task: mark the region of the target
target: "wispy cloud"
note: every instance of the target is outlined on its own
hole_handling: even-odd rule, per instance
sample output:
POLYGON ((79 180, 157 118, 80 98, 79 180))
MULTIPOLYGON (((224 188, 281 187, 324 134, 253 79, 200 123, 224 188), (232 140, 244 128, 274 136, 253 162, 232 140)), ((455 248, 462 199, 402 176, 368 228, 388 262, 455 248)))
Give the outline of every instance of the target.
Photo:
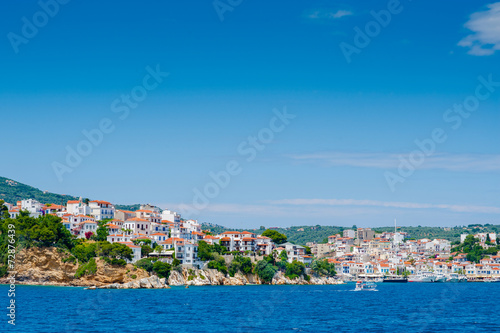
POLYGON ((388 201, 366 200, 344 199, 285 199, 283 200, 272 201, 269 203, 276 205, 308 206, 313 206, 317 205, 324 206, 365 206, 389 208, 416 209, 442 209, 457 212, 488 213, 500 214, 500 208, 491 206, 462 205, 444 204, 413 203, 411 202, 392 202, 388 201))
POLYGON ((469 49, 468 53, 472 55, 482 56, 487 55, 492 55, 496 50, 500 50, 500 1, 487 6, 488 10, 473 13, 465 24, 466 28, 472 31, 471 34, 461 40, 458 44, 459 46, 468 47, 469 49))
POLYGON ((331 19, 338 19, 347 16, 353 15, 353 12, 352 12, 348 10, 339 10, 335 11, 327 10, 315 10, 306 15, 308 19, 324 19, 322 20, 331 19))
MULTIPOLYGON (((360 215, 370 216, 380 214, 386 208, 393 209, 430 210, 441 210, 458 213, 471 213, 500 214, 500 208, 492 206, 468 205, 446 204, 438 204, 368 200, 344 199, 284 199, 269 201, 263 204, 244 204, 222 203, 209 205, 200 215, 213 215, 213 213, 220 214, 277 217, 283 218, 288 217, 295 217, 299 215, 306 215, 310 217, 319 217, 330 216, 343 217, 347 216, 360 215)), ((160 204, 159 207, 177 210, 181 212, 186 211, 187 206, 183 204, 173 203, 168 204, 160 204)))
MULTIPOLYGON (((296 161, 307 163, 316 163, 320 165, 329 167, 342 166, 347 166, 371 168, 393 169, 398 167, 402 158, 408 158, 408 154, 380 153, 355 153, 333 152, 321 152, 317 153, 288 155, 288 157, 296 161)), ((480 172, 500 171, 500 155, 482 154, 458 154, 437 153, 428 156, 419 168, 424 169, 439 169, 451 171, 480 172)))

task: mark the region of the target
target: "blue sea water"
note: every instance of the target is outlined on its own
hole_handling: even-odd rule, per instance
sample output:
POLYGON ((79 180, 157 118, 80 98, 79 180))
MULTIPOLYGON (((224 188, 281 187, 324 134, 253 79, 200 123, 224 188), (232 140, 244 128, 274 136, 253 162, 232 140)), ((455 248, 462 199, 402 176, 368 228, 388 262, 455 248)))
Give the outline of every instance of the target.
POLYGON ((213 332, 340 332, 500 332, 500 283, 394 284, 380 283, 377 291, 353 292, 354 285, 318 286, 248 286, 177 287, 160 290, 86 290, 82 288, 37 286, 16 286, 16 326, 7 324, 8 286, 0 285, 0 302, 3 312, 0 332, 72 332, 174 332, 178 333, 213 332))

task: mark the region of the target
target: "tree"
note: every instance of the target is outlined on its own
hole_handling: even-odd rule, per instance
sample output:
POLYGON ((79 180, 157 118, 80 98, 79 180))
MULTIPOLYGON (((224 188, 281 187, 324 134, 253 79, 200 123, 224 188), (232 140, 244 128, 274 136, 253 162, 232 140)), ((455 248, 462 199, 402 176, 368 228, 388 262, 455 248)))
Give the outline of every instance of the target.
POLYGON ((267 283, 271 282, 277 270, 277 268, 269 263, 269 262, 265 260, 262 260, 258 262, 254 269, 254 273, 258 275, 260 279, 267 283))
POLYGON ((325 260, 316 260, 312 262, 311 266, 311 270, 316 274, 320 276, 335 276, 336 274, 335 268, 335 264, 331 263, 329 263, 327 259, 323 259, 325 260))
POLYGON ((198 243, 198 258, 203 261, 208 261, 213 259, 212 250, 211 246, 209 244, 202 240, 201 239, 198 243))
POLYGON ((218 244, 217 243, 212 245, 209 244, 204 241, 200 240, 198 243, 198 256, 202 261, 206 261, 213 260, 215 254, 219 254, 222 255, 226 253, 227 251, 225 247, 218 244))
POLYGON ((288 256, 286 252, 286 250, 282 250, 280 254, 280 260, 286 262, 288 260, 288 256))
POLYGON ((302 263, 295 260, 292 263, 288 264, 286 268, 285 275, 286 276, 292 279, 298 277, 299 277, 305 274, 305 265, 302 263))
POLYGON ((172 265, 160 261, 156 261, 153 266, 153 271, 161 278, 168 278, 170 274, 172 267, 172 265))
POLYGON ((208 264, 208 268, 213 269, 215 269, 224 274, 228 274, 228 270, 225 261, 223 257, 219 255, 215 255, 214 260, 210 261, 208 264))
POLYGON ((234 275, 238 272, 240 272, 244 274, 248 274, 252 272, 253 267, 252 266, 251 259, 246 257, 240 256, 236 256, 231 263, 228 269, 230 276, 234 277, 234 275))
POLYGON ((142 255, 147 257, 152 251, 153 253, 153 249, 148 245, 142 245, 141 247, 141 251, 142 255))
POLYGON ((97 241, 106 241, 109 234, 108 229, 104 226, 99 226, 96 231, 97 237, 97 241))
POLYGON ((491 239, 489 233, 487 233, 485 244, 490 245, 492 245, 491 239))
POLYGON ((88 240, 95 234, 91 231, 89 231, 85 233, 85 238, 88 240))
POLYGON ((145 258, 137 261, 135 264, 136 267, 143 269, 148 272, 151 273, 153 270, 153 263, 149 258, 145 258))
POLYGON ((7 206, 4 205, 5 201, 4 200, 0 200, 0 220, 9 218, 10 216, 7 206))
POLYGON ((275 244, 281 244, 286 242, 287 240, 287 236, 283 234, 282 234, 275 230, 268 229, 262 233, 262 236, 268 237, 272 239, 275 244))

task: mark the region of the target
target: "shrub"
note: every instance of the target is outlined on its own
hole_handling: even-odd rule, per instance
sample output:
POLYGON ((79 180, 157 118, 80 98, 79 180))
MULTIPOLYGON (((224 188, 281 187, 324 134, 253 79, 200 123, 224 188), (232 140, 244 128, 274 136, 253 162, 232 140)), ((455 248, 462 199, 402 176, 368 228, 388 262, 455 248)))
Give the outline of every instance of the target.
POLYGON ((88 263, 85 264, 80 266, 77 270, 75 274, 75 278, 79 278, 86 275, 95 275, 97 271, 97 266, 94 258, 91 258, 88 263))
POLYGON ((286 266, 285 276, 292 279, 295 277, 297 277, 305 274, 305 265, 302 263, 295 260, 294 261, 286 266))
POLYGON ((135 263, 136 267, 141 268, 150 273, 153 271, 153 264, 151 260, 146 259, 143 259, 139 260, 135 263))
POLYGON ((63 263, 72 263, 72 264, 76 263, 77 260, 75 256, 72 255, 68 257, 63 259, 62 260, 63 263))
POLYGON ((172 267, 170 264, 159 261, 156 261, 153 266, 153 271, 161 278, 168 278, 170 274, 172 267))
POLYGON ((208 264, 208 268, 213 269, 218 269, 216 270, 226 275, 227 273, 228 275, 228 269, 225 262, 224 258, 222 256, 215 254, 215 260, 210 261, 208 264))
POLYGON ((265 260, 260 260, 257 264, 254 269, 254 271, 259 277, 261 279, 265 282, 269 283, 273 278, 278 268, 269 263, 265 260))
POLYGON ((7 266, 2 265, 1 267, 0 265, 0 277, 3 277, 8 275, 8 273, 7 266))
POLYGON ((131 275, 131 279, 134 279, 134 281, 137 277, 137 275, 131 275))

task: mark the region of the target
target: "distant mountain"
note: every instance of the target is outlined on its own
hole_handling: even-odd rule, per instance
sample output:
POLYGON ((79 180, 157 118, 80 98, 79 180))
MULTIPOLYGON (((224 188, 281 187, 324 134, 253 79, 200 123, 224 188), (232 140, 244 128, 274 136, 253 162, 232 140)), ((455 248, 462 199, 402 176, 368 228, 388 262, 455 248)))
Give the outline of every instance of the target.
MULTIPOLYGON (((434 239, 446 239, 453 242, 460 240, 460 234, 472 234, 490 232, 500 233, 500 225, 495 225, 487 224, 483 225, 477 224, 472 224, 465 227, 430 227, 426 226, 408 227, 398 227, 398 231, 407 232, 410 238, 417 239, 425 238, 434 239)), ((292 243, 304 245, 308 242, 325 243, 329 235, 333 235, 338 233, 342 234, 343 230, 352 228, 336 226, 323 226, 317 225, 315 226, 308 225, 304 226, 296 226, 285 228, 271 228, 287 236, 288 241, 292 243)), ((261 235, 267 228, 262 227, 258 229, 232 229, 217 225, 204 223, 203 227, 215 233, 221 233, 227 231, 250 231, 261 235)), ((376 233, 389 232, 393 232, 395 227, 374 227, 373 229, 376 233)))
MULTIPOLYGON (((66 205, 67 201, 72 200, 79 200, 79 197, 53 193, 47 191, 43 191, 37 188, 4 177, 0 177, 0 199, 15 205, 19 201, 26 199, 34 199, 43 204, 51 204, 66 205)), ((136 204, 137 205, 114 205, 118 209, 134 211, 138 210, 140 205, 136 204)))

